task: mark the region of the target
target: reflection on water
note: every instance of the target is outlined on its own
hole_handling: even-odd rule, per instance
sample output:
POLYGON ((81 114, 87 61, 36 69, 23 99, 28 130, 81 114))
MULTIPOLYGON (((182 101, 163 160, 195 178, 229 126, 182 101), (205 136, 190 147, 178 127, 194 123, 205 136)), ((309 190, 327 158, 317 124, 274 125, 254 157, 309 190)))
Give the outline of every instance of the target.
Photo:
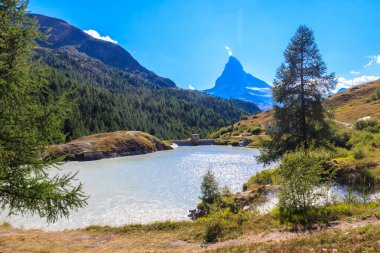
POLYGON ((62 219, 55 223, 48 226, 43 219, 35 217, 14 217, 8 218, 1 214, 0 220, 9 222, 14 226, 26 228, 39 228, 51 230, 56 230, 78 228, 94 224, 103 225, 121 225, 129 223, 146 223, 161 220, 180 220, 187 219, 188 210, 195 207, 198 201, 200 183, 205 172, 209 169, 213 170, 221 186, 227 186, 234 192, 241 191, 242 185, 247 179, 257 171, 261 170, 262 166, 256 163, 254 156, 259 154, 257 150, 251 149, 221 146, 199 146, 197 147, 181 147, 173 150, 138 156, 126 157, 86 162, 70 162, 62 166, 62 172, 79 171, 77 177, 84 185, 84 190, 90 197, 88 206, 71 215, 69 219, 62 219))

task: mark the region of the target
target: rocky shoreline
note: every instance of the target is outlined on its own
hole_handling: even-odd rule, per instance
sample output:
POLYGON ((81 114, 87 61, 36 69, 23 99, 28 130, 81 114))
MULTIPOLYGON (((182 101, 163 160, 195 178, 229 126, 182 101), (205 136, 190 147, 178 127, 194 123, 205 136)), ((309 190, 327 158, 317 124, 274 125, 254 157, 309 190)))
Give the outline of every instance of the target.
POLYGON ((101 159, 145 154, 160 151, 173 149, 170 145, 162 141, 156 137, 147 133, 136 131, 117 131, 115 132, 105 133, 86 136, 81 138, 64 144, 56 145, 50 147, 48 153, 54 156, 65 156, 65 160, 72 161, 84 161, 97 160, 101 159))

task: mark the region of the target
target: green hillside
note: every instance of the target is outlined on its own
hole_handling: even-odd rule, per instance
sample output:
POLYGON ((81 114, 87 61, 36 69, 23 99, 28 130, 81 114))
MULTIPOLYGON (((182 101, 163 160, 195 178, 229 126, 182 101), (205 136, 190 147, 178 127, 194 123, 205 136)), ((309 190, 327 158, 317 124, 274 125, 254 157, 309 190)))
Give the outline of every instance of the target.
POLYGON ((59 95, 70 90, 70 99, 74 102, 72 112, 69 119, 65 122, 64 130, 68 135, 67 140, 75 139, 82 136, 96 133, 120 130, 137 130, 147 132, 161 138, 167 139, 180 138, 186 138, 192 133, 198 133, 204 136, 210 132, 239 119, 240 115, 256 113, 260 110, 254 104, 233 99, 232 104, 234 109, 231 116, 231 102, 196 91, 186 90, 175 87, 163 87, 154 84, 136 74, 111 67, 85 55, 77 52, 74 48, 67 47, 56 50, 41 48, 37 50, 37 55, 50 70, 49 80, 53 95, 59 95))

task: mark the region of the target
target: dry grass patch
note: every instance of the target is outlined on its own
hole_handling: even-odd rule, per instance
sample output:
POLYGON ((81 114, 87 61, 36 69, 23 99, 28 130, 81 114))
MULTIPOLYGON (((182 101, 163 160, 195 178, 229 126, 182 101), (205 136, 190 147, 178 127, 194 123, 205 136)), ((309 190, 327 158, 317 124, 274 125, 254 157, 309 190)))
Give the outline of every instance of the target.
POLYGON ((285 240, 276 240, 275 237, 272 241, 261 243, 249 243, 231 246, 228 246, 214 250, 206 251, 209 252, 220 253, 227 252, 231 253, 254 252, 280 252, 284 253, 289 252, 289 253, 308 252, 359 252, 380 252, 380 225, 368 225, 363 227, 354 229, 333 231, 312 234, 308 236, 303 235, 293 239, 285 240))

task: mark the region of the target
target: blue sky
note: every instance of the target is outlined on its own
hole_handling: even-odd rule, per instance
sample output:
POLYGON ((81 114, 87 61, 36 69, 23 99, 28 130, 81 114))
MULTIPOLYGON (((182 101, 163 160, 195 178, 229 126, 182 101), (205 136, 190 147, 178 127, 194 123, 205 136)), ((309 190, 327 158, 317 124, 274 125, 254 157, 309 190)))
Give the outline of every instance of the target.
POLYGON ((84 30, 94 30, 102 36, 107 36, 129 51, 142 65, 162 76, 170 78, 180 87, 187 88, 191 85, 197 89, 205 89, 213 86, 216 79, 221 73, 228 58, 227 46, 231 48, 233 53, 242 63, 246 71, 271 84, 276 70, 283 60, 283 52, 299 25, 304 24, 312 28, 321 52, 330 72, 335 72, 341 86, 347 86, 380 77, 380 0, 345 0, 294 1, 276 0, 232 0, 228 1, 220 0, 156 0, 115 0, 109 1, 91 0, 30 0, 29 8, 31 12, 60 18, 84 30))

